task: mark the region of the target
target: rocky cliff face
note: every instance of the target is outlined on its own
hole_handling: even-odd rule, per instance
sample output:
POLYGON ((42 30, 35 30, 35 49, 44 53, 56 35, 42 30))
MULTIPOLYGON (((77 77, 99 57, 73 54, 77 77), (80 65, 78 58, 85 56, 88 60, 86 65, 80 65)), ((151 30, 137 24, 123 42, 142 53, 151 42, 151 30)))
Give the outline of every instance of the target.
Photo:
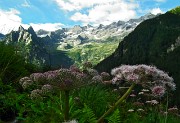
POLYGON ((7 35, 5 36, 4 40, 3 40, 6 44, 15 46, 15 52, 20 54, 24 57, 26 61, 37 65, 44 64, 49 64, 48 55, 48 53, 44 47, 43 44, 37 36, 32 27, 29 27, 26 31, 21 25, 17 31, 13 31, 7 35))

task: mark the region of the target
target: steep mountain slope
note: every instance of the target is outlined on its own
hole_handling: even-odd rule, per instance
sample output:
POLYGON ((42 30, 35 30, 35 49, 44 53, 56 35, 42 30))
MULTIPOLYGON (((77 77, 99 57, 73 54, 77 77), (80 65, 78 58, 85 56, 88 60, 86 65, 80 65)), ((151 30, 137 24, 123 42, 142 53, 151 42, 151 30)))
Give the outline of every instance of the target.
POLYGON ((32 27, 29 27, 28 30, 25 30, 21 25, 18 30, 19 31, 13 31, 5 37, 4 41, 7 45, 8 44, 15 46, 16 51, 15 52, 22 54, 27 62, 33 63, 37 65, 44 64, 48 64, 47 61, 48 57, 47 53, 48 54, 45 49, 42 45, 43 44, 38 41, 39 40, 32 27))
MULTIPOLYGON (((126 37, 125 37, 123 41, 119 43, 119 45, 115 52, 110 56, 98 64, 98 65, 94 67, 100 71, 106 71, 110 72, 111 69, 115 67, 119 66, 122 64, 145 64, 154 65, 161 69, 162 69, 168 72, 174 79, 177 86, 176 97, 180 97, 180 63, 180 56, 179 58, 180 52, 180 13, 179 15, 180 11, 179 12, 180 7, 179 7, 175 9, 157 17, 152 19, 147 20, 138 25, 137 28, 126 37)), ((180 102, 180 98, 176 98, 175 103, 180 102)))
POLYGON ((32 27, 30 27, 26 30, 21 25, 18 30, 19 31, 12 31, 11 33, 7 34, 3 40, 4 43, 15 47, 15 52, 18 54, 23 56, 26 62, 28 62, 36 65, 40 67, 44 66, 48 66, 53 68, 56 67, 67 67, 71 65, 72 64, 71 59, 66 56, 66 53, 59 51, 48 50, 48 46, 41 38, 37 37, 37 36, 32 27))

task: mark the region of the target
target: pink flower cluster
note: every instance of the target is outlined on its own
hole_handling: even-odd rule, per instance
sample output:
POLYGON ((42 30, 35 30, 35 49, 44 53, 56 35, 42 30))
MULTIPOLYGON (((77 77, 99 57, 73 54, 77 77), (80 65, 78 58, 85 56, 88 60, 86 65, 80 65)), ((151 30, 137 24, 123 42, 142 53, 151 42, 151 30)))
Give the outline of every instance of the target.
POLYGON ((85 72, 81 70, 75 66, 71 66, 70 69, 61 69, 52 71, 48 71, 43 73, 34 73, 29 76, 31 77, 27 77, 21 78, 19 82, 23 87, 25 89, 32 85, 32 84, 41 85, 39 86, 45 85, 42 87, 42 91, 45 92, 47 92, 52 89, 52 87, 57 89, 64 90, 69 90, 85 85, 83 84, 87 84, 89 82, 99 81, 103 79, 101 77, 97 77, 99 76, 97 71, 93 69, 87 69, 86 72, 85 72))
POLYGON ((115 84, 120 82, 121 80, 133 83, 140 84, 144 87, 149 88, 152 90, 152 94, 157 97, 160 97, 164 95, 166 90, 170 88, 171 90, 175 90, 176 88, 176 86, 174 82, 172 77, 169 77, 169 75, 163 71, 158 69, 154 66, 143 65, 143 64, 141 65, 123 65, 119 67, 112 69, 111 74, 115 77, 112 79, 112 83, 115 84))

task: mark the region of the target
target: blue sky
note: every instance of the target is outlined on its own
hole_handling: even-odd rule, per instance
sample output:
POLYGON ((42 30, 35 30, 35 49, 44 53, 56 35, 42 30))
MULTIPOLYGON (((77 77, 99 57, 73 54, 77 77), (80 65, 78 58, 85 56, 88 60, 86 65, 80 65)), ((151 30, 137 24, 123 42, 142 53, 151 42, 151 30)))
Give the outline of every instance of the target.
POLYGON ((3 25, 11 25, 9 26, 17 25, 15 26, 24 25, 22 26, 27 27, 30 25, 37 30, 42 28, 51 31, 57 29, 61 27, 68 27, 76 25, 85 25, 90 24, 96 26, 101 23, 105 25, 120 20, 126 21, 132 18, 136 18, 150 12, 155 13, 153 14, 159 13, 163 13, 177 6, 180 6, 180 0, 0 0, 0 27, 3 25))

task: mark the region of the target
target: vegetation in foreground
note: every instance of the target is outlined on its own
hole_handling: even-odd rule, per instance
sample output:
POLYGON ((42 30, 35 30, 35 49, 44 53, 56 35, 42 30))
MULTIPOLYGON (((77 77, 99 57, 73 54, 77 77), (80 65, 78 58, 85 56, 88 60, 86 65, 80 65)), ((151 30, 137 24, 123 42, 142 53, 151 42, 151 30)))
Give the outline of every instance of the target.
MULTIPOLYGON (((60 69, 60 71, 49 71, 38 73, 34 69, 28 73, 29 70, 24 66, 23 74, 16 75, 17 78, 12 78, 5 82, 9 77, 2 73, 8 70, 14 73, 19 69, 15 67, 17 65, 16 60, 10 64, 17 69, 5 69, 1 74, 0 89, 0 116, 1 122, 15 120, 25 123, 40 123, 38 122, 47 123, 64 122, 70 120, 74 120, 80 123, 94 123, 98 122, 119 123, 142 122, 140 123, 157 122, 161 123, 168 122, 175 123, 180 121, 178 108, 172 105, 169 101, 172 97, 170 90, 175 89, 175 85, 172 81, 173 79, 161 71, 152 67, 145 66, 148 68, 152 68, 159 71, 168 78, 163 79, 166 84, 162 83, 158 86, 156 86, 152 83, 152 88, 139 87, 137 84, 134 89, 132 87, 133 83, 140 84, 144 84, 139 82, 144 82, 149 79, 148 77, 155 79, 151 76, 146 76, 144 81, 139 81, 138 76, 143 75, 136 72, 137 66, 125 66, 129 72, 125 72, 121 71, 123 66, 113 70, 113 74, 114 78, 112 79, 109 74, 104 72, 100 74, 92 68, 92 64, 85 64, 84 70, 76 68, 74 65, 69 69, 60 69), (29 78, 23 78, 18 82, 19 78, 25 76, 29 76, 29 78), (125 78, 120 82, 122 74, 125 78), (30 74, 35 71, 37 73, 30 74), (55 77, 61 77, 58 79, 55 77), (62 74, 57 74, 59 72, 62 74)), ((18 57, 15 53, 13 57, 18 57)))

